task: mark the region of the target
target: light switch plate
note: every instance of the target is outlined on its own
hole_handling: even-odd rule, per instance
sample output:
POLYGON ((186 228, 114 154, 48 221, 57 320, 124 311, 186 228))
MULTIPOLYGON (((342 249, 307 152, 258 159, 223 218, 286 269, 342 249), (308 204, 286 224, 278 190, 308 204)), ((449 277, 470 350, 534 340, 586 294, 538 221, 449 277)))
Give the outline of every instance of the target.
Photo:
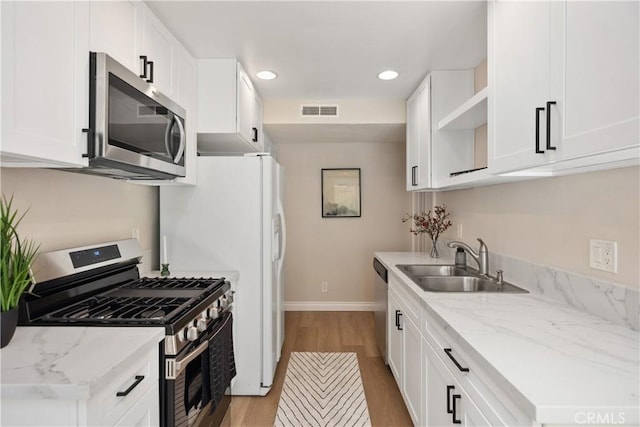
POLYGON ((590 239, 590 267, 596 269, 613 273, 617 273, 617 242, 592 239, 590 239))

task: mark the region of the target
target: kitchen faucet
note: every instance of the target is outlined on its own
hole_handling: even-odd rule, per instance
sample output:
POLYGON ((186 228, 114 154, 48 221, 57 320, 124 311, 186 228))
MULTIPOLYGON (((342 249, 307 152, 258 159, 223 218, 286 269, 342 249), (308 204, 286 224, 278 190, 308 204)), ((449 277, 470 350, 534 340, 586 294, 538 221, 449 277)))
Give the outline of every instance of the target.
POLYGON ((477 253, 468 245, 464 242, 456 241, 449 242, 447 246, 451 248, 461 248, 467 252, 478 264, 480 274, 488 276, 488 250, 485 244, 481 238, 476 239, 480 242, 480 247, 477 253))

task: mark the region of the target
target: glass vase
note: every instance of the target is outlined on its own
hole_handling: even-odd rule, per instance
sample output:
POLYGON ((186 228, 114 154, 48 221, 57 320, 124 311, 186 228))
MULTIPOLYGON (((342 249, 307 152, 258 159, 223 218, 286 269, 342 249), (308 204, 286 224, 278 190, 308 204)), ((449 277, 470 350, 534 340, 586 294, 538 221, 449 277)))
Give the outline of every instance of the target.
POLYGON ((437 247, 437 243, 438 237, 435 237, 431 236, 432 244, 432 248, 430 254, 431 258, 439 258, 439 253, 437 247))

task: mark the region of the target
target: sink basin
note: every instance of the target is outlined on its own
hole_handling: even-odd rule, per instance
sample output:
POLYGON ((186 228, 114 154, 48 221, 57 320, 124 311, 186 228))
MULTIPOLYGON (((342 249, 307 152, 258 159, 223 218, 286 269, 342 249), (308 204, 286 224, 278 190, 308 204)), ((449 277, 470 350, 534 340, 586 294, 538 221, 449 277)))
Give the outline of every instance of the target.
POLYGON ((465 269, 457 267, 453 265, 421 265, 416 264, 412 265, 396 265, 402 272, 411 277, 416 276, 472 276, 472 274, 465 269))
POLYGON ((491 292, 514 293, 527 293, 527 291, 511 284, 504 282, 500 285, 494 280, 477 277, 430 277, 424 276, 422 277, 411 277, 414 282, 424 290, 432 292, 491 292))
POLYGON ((479 275, 476 270, 460 268, 453 265, 440 265, 409 264, 395 266, 406 275, 423 290, 431 292, 481 292, 504 293, 528 293, 528 291, 506 282, 499 285, 496 280, 483 275, 479 275))

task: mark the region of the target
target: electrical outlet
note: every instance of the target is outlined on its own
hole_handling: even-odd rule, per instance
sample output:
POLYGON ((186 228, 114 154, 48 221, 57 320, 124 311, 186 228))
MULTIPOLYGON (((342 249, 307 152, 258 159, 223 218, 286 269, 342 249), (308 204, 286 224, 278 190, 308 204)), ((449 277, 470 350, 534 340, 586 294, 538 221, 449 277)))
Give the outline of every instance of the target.
POLYGON ((139 228, 132 228, 131 235, 131 237, 139 241, 140 241, 140 233, 139 228))
POLYGON ((323 293, 327 293, 328 291, 328 282, 321 282, 321 292, 323 293))
POLYGON ((462 224, 458 224, 457 229, 456 236, 458 239, 462 239, 463 235, 463 228, 462 224))
POLYGON ((617 273, 617 242, 592 239, 590 241, 590 267, 596 269, 613 273, 617 273))

